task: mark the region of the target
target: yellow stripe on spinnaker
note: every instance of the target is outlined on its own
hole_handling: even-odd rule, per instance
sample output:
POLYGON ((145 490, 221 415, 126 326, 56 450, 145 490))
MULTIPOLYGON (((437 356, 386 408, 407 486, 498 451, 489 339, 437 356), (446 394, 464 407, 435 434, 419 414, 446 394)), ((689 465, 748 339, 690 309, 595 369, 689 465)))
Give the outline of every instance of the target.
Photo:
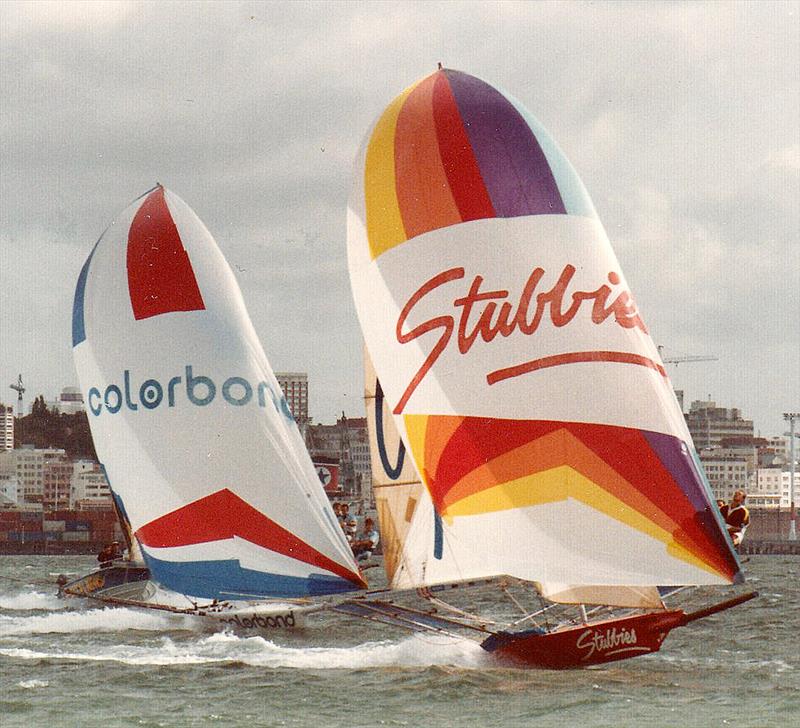
POLYGON ((406 433, 411 456, 416 467, 417 472, 423 481, 423 483, 427 488, 427 470, 425 460, 426 427, 429 419, 427 415, 405 415, 403 419, 406 429, 406 433))
POLYGON ((407 238, 401 215, 396 189, 395 156, 395 133, 398 116, 406 99, 418 84, 418 82, 408 87, 388 106, 375 126, 367 148, 364 175, 364 186, 367 233, 372 260, 376 258, 387 250, 405 241, 407 238))
POLYGON ((451 523, 454 517, 476 515, 492 512, 539 505, 572 499, 583 503, 615 520, 664 543, 669 555, 715 575, 719 572, 674 541, 671 534, 600 487, 571 467, 564 465, 503 483, 474 494, 454 503, 441 514, 445 521, 451 523))

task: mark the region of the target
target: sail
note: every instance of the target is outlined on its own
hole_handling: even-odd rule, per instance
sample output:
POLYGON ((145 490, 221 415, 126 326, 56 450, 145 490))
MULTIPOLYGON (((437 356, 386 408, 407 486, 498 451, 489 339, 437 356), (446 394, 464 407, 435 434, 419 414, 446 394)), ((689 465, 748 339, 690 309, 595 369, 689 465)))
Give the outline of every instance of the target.
MULTIPOLYGON (((376 504, 382 538, 385 570, 390 588, 407 589, 425 585, 416 578, 411 556, 413 549, 406 549, 406 542, 414 519, 419 514, 421 521, 434 510, 427 490, 422 483, 399 435, 368 353, 364 351, 365 397, 373 479, 373 493, 376 504)), ((598 604, 638 608, 659 608, 663 603, 657 587, 601 586, 581 586, 536 582, 536 587, 542 596, 553 602, 572 604, 598 604)), ((427 533, 432 546, 439 531, 422 528, 422 534, 427 533)), ((425 541, 424 536, 416 540, 425 541)))
POLYGON ((365 350, 364 357, 365 381, 365 400, 371 459, 372 489, 378 515, 384 560, 384 567, 389 584, 397 589, 415 585, 405 581, 404 576, 409 569, 403 565, 405 543, 419 504, 422 499, 428 500, 428 495, 398 433, 369 356, 365 350))
POLYGON ((120 500, 153 578, 165 587, 193 596, 223 599, 319 595, 359 589, 365 586, 250 319, 232 272, 210 233, 189 207, 173 193, 158 185, 134 202, 102 235, 80 272, 73 306, 73 351, 96 448, 112 489, 120 500))
MULTIPOLYGON (((126 548, 128 552, 127 558, 130 563, 137 564, 142 564, 144 560, 139 544, 134 534, 128 517, 123 504, 118 494, 112 491, 112 500, 115 512, 119 521, 126 548)), ((107 481, 107 474, 104 474, 107 481)))
POLYGON ((712 504, 711 495, 663 364, 587 193, 567 159, 537 121, 514 98, 467 74, 445 68, 409 87, 386 108, 367 135, 359 152, 348 210, 348 261, 353 295, 367 349, 401 440, 426 488, 404 535, 401 557, 407 584, 422 585, 501 574, 539 582, 549 594, 569 590, 571 585, 606 587, 730 583, 741 579, 739 563, 712 504))

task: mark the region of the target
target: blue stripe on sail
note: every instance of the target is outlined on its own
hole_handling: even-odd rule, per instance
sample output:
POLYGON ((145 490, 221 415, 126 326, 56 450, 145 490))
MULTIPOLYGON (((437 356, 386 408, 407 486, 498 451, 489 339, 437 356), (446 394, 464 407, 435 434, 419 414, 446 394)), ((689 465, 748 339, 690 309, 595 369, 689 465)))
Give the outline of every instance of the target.
POLYGON ((261 597, 296 598, 319 596, 349 592, 360 590, 353 583, 338 577, 319 574, 306 577, 295 577, 242 568, 237 560, 220 560, 177 562, 166 561, 155 558, 143 549, 145 560, 154 580, 163 586, 180 593, 202 598, 226 600, 235 599, 249 599, 261 597))
POLYGON ((437 560, 441 560, 443 557, 443 528, 442 519, 438 511, 434 510, 434 556, 437 560))
POLYGON ((380 383, 377 379, 376 381, 375 408, 375 420, 376 440, 379 454, 385 474, 392 480, 397 480, 402 472, 405 454, 405 450, 404 443, 400 440, 395 466, 393 467, 389 461, 388 454, 386 448, 383 427, 383 405, 384 397, 380 383))
POLYGON ((103 236, 101 235, 84 264, 79 275, 73 303, 72 330, 72 342, 73 348, 86 339, 85 329, 84 306, 85 289, 90 263, 99 243, 103 236))

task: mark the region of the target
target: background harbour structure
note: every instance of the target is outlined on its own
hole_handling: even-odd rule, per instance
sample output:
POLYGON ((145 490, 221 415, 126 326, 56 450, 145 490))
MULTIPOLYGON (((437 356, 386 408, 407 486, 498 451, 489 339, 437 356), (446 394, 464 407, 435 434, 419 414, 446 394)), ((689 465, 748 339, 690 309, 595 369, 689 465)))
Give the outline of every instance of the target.
POLYGON ((309 392, 308 383, 308 375, 304 372, 276 372, 275 375, 301 432, 303 432, 310 421, 309 417, 308 396, 309 392))
POLYGON ((13 411, 13 407, 7 406, 0 402, 0 451, 13 449, 14 441, 14 424, 15 420, 13 411))
POLYGON ((795 438, 796 434, 795 425, 797 419, 800 418, 800 413, 796 412, 787 412, 783 414, 784 419, 790 423, 789 437, 790 459, 790 470, 789 497, 791 505, 791 517, 789 535, 789 541, 797 541, 796 510, 795 502, 796 488, 795 479, 796 463, 795 459, 796 443, 795 438))
POLYGON ((719 407, 709 396, 709 400, 697 400, 692 402, 688 413, 684 415, 695 446, 698 451, 719 446, 725 438, 746 436, 752 438, 754 434, 753 421, 742 418, 740 409, 719 407))
MULTIPOLYGON (((789 538, 791 526, 792 492, 791 432, 763 437, 754 435, 752 422, 744 417, 740 409, 720 407, 710 399, 694 401, 685 417, 694 441, 706 444, 696 448, 715 498, 728 502, 736 489, 747 491, 753 521, 748 540, 789 538)), ((24 429, 12 406, 0 404, 0 509, 38 509, 39 514, 60 509, 104 511, 113 522, 112 502, 107 480, 100 465, 86 452, 71 453, 62 446, 40 446, 49 442, 30 415, 25 416, 25 440, 35 439, 40 445, 19 442, 13 450, 15 432, 20 436, 24 429)), ((303 371, 277 373, 278 381, 302 432, 313 461, 336 473, 336 488, 330 497, 350 499, 368 509, 372 506, 372 479, 366 418, 341 415, 334 424, 314 423, 310 416, 309 375, 303 371)), ((85 418, 82 396, 77 387, 66 385, 58 396, 48 402, 41 396, 30 399, 30 410, 45 407, 51 414, 49 422, 64 420, 64 427, 74 431, 76 424, 74 417, 85 418)), ((7 530, 0 528, 0 542, 9 538, 7 530)))
POLYGON ((56 400, 46 403, 48 408, 55 411, 66 414, 74 414, 78 412, 85 411, 85 406, 82 393, 78 387, 72 386, 68 386, 63 388, 60 394, 56 400))

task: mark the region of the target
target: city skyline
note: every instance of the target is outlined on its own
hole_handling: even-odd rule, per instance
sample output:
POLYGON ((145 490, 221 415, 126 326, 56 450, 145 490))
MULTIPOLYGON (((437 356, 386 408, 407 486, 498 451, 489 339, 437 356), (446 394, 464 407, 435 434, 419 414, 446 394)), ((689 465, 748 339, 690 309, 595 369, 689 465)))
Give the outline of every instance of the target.
MULTIPOLYGON (((683 401, 682 411, 687 420, 694 413, 694 404, 713 404, 715 408, 726 410, 729 414, 733 410, 737 410, 742 421, 753 423, 753 437, 764 438, 776 437, 788 439, 788 432, 762 432, 755 426, 755 422, 745 410, 735 404, 721 403, 713 399, 696 399, 683 401)), ((308 395, 309 384, 306 372, 295 371, 291 372, 276 372, 276 377, 283 388, 285 382, 304 381, 302 395, 284 391, 284 395, 287 399, 294 414, 291 404, 296 399, 306 411, 313 401, 308 395)), ((51 396, 41 393, 23 400, 24 415, 30 414, 34 399, 42 395, 47 406, 59 406, 61 395, 74 392, 78 388, 71 385, 62 388, 57 395, 51 396)), ((364 418, 365 412, 352 412, 342 411, 334 414, 330 421, 317 420, 313 417, 302 417, 297 421, 307 425, 323 425, 336 424, 343 413, 347 419, 364 418)), ((82 398, 80 406, 73 397, 64 402, 65 407, 61 411, 71 414, 79 410, 85 411, 82 398)), ((17 399, 13 402, 6 402, 0 396, 0 405, 12 410, 16 419, 17 415, 17 399)), ((680 391, 676 391, 676 395, 681 402, 680 391)), ((701 444, 695 443, 696 448, 701 450, 701 444)))
POLYGON ((0 100, 6 109, 0 197, 0 401, 16 407, 16 394, 8 388, 22 372, 26 403, 39 394, 53 399, 63 387, 77 385, 70 345, 71 299, 79 270, 101 232, 131 200, 160 180, 183 198, 208 226, 233 268, 260 339, 275 370, 309 372, 310 416, 318 423, 363 413, 362 341, 350 293, 345 256, 345 211, 356 147, 380 110, 405 87, 433 71, 439 61, 507 88, 548 128, 584 181, 653 337, 668 357, 708 354, 719 361, 668 365, 673 385, 691 401, 709 399, 742 410, 762 435, 784 433, 783 411, 800 409, 800 335, 800 276, 795 243, 800 227, 800 144, 795 123, 800 113, 799 3, 636 4, 512 3, 169 4, 102 3, 3 3, 0 12, 5 62, 0 73, 0 100))

